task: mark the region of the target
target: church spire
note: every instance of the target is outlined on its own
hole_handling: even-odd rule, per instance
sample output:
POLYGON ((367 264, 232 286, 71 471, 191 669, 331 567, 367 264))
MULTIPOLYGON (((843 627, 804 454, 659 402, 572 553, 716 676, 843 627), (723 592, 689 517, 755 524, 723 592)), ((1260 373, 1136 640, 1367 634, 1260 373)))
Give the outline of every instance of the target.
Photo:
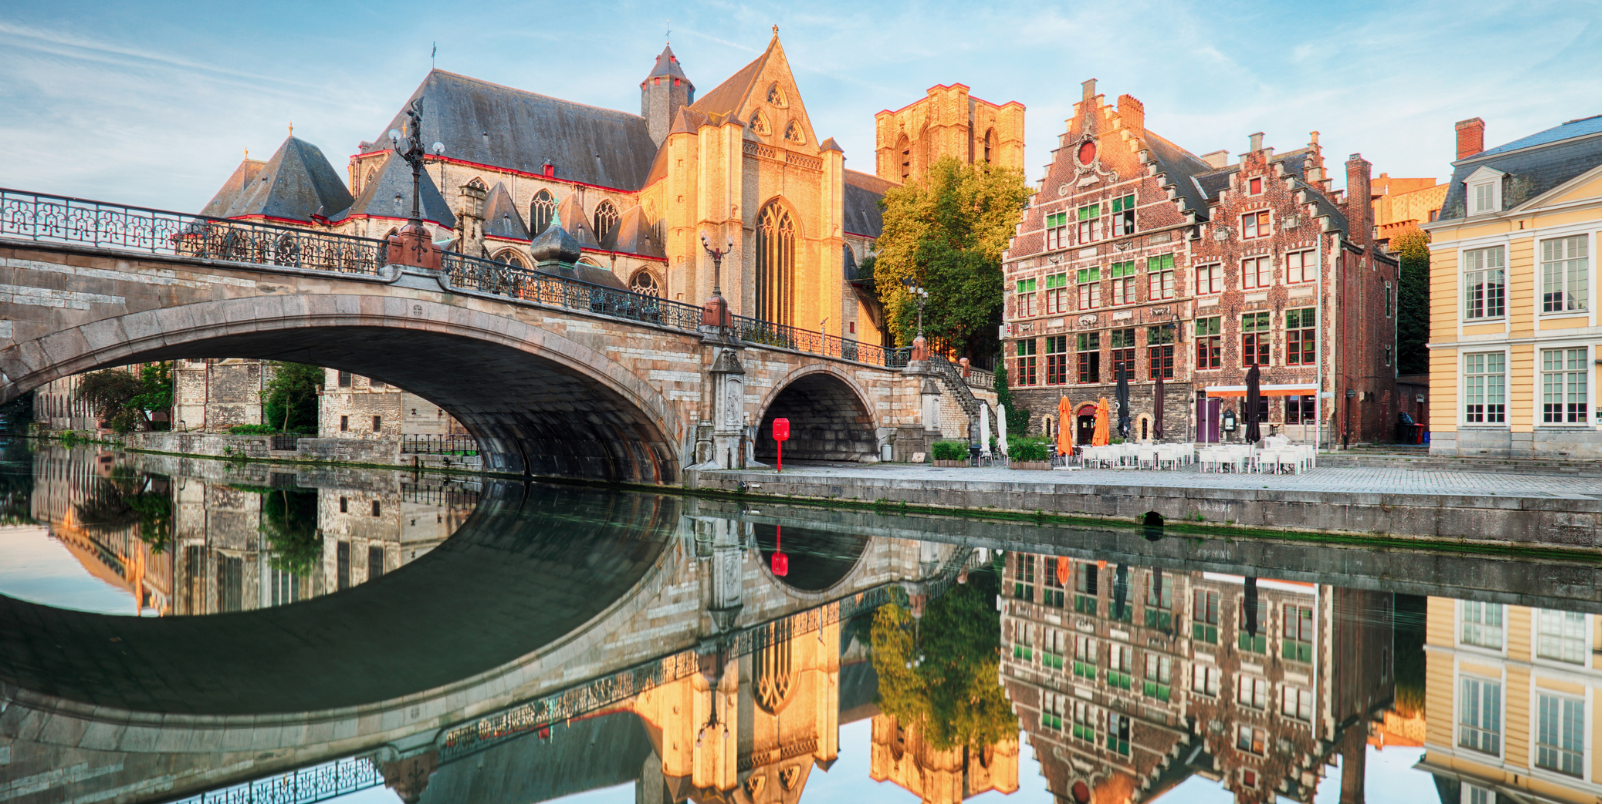
POLYGON ((666 137, 679 109, 695 101, 695 89, 681 67, 670 46, 666 44, 646 79, 641 82, 641 116, 647 120, 648 132, 655 144, 660 145, 666 137))

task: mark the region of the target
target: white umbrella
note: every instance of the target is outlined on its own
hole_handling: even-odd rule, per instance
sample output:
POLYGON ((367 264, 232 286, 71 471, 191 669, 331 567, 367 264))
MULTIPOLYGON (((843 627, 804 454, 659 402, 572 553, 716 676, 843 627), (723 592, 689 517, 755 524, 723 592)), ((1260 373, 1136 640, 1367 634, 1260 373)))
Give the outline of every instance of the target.
POLYGON ((1006 439, 1007 432, 1006 417, 1006 410, 1005 405, 999 403, 997 407, 997 427, 998 435, 997 437, 999 450, 1005 457, 1008 453, 1008 447, 1006 439))
POLYGON ((991 452, 991 433, 990 412, 982 402, 982 411, 979 417, 980 421, 981 437, 981 453, 989 456, 991 452))

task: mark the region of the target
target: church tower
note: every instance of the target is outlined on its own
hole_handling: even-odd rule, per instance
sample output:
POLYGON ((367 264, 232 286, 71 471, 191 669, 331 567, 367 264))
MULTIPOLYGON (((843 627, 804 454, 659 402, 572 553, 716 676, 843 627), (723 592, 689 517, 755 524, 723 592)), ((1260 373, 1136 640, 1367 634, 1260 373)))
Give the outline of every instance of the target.
POLYGON ((684 73, 670 47, 666 44, 653 69, 641 84, 641 116, 646 119, 648 132, 655 145, 661 147, 680 108, 694 103, 695 97, 694 87, 684 73))

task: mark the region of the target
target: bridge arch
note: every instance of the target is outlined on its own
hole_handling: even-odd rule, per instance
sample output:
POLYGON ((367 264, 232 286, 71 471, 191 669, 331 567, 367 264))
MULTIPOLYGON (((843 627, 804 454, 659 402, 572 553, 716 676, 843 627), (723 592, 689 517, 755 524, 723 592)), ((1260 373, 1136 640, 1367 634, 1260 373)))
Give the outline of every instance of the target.
POLYGON ((0 363, 13 371, 0 379, 0 402, 56 379, 109 366, 178 358, 237 357, 300 362, 359 373, 408 390, 443 407, 479 439, 488 470, 519 474, 582 477, 606 480, 660 483, 677 480, 680 423, 665 399, 649 383, 603 354, 557 333, 513 318, 428 300, 348 293, 268 296, 215 300, 124 314, 74 326, 0 350, 0 363))
POLYGON ((847 372, 832 364, 817 364, 796 369, 775 385, 760 407, 760 429, 753 453, 760 460, 773 460, 779 451, 771 433, 773 420, 782 417, 791 420, 791 437, 785 446, 785 455, 801 460, 853 461, 874 458, 876 451, 876 420, 868 394, 847 372))

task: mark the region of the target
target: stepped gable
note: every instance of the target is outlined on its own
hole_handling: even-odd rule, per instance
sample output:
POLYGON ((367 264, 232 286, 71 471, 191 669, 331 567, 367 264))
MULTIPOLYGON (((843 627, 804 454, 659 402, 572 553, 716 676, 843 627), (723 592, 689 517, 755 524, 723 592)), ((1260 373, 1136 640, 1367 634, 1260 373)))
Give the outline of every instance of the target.
POLYGON ((1505 173, 1502 200, 1504 209, 1509 210, 1601 165, 1601 116, 1571 120, 1560 125, 1469 156, 1454 163, 1454 170, 1437 220, 1465 218, 1466 214, 1465 180, 1484 166, 1505 173))
MULTIPOLYGON (((406 220, 410 215, 412 199, 412 178, 411 169, 404 160, 392 154, 386 157, 378 175, 366 183, 361 193, 345 213, 330 218, 331 222, 363 217, 384 218, 406 220)), ((428 170, 422 170, 420 177, 419 192, 420 218, 448 229, 456 228, 456 218, 436 187, 428 170)))
POLYGON ((1168 183, 1185 202, 1187 211, 1194 212, 1199 222, 1208 220, 1209 214, 1207 196, 1196 178, 1215 170, 1198 157, 1185 149, 1150 131, 1143 131, 1142 140, 1161 174, 1168 178, 1168 183))
POLYGON ((313 224, 313 214, 332 218, 352 205, 352 197, 339 175, 317 147, 292 135, 286 138, 274 155, 257 171, 251 181, 242 184, 229 205, 217 217, 246 218, 259 217, 313 224))
POLYGON ((515 203, 502 182, 497 182, 490 190, 485 202, 485 213, 483 228, 484 236, 521 241, 530 240, 530 235, 523 221, 515 203))
POLYGON ((843 231, 855 235, 876 238, 882 233, 882 213, 880 202, 887 191, 897 185, 880 177, 848 169, 844 171, 843 208, 843 231))
POLYGON ((549 161, 559 179, 630 191, 639 190, 645 183, 656 150, 643 117, 545 96, 433 69, 374 142, 363 146, 364 154, 386 150, 389 129, 401 130, 408 120, 404 112, 412 99, 423 98, 423 143, 442 142, 445 158, 540 175, 549 161))
POLYGON ((211 217, 224 217, 229 208, 246 188, 257 176, 267 163, 261 160, 253 160, 246 157, 238 166, 215 195, 202 209, 199 215, 211 217))
MULTIPOLYGON (((1318 152, 1311 146, 1271 156, 1270 165, 1280 164, 1294 181, 1294 187, 1306 192, 1307 202, 1316 206, 1316 216, 1331 219, 1335 231, 1348 235, 1347 212, 1340 208, 1325 191, 1307 178, 1308 161, 1311 156, 1318 158, 1318 152)), ((1242 169, 1238 161, 1217 169, 1205 165, 1206 172, 1192 174, 1189 184, 1203 200, 1203 206, 1198 215, 1200 221, 1209 220, 1209 206, 1218 202, 1222 192, 1229 188, 1232 177, 1242 169)), ((1172 148, 1177 148, 1158 137, 1148 135, 1172 148)), ((1182 184, 1177 182, 1177 193, 1181 192, 1182 184)), ((1181 170, 1190 167, 1189 163, 1183 163, 1181 170)))

